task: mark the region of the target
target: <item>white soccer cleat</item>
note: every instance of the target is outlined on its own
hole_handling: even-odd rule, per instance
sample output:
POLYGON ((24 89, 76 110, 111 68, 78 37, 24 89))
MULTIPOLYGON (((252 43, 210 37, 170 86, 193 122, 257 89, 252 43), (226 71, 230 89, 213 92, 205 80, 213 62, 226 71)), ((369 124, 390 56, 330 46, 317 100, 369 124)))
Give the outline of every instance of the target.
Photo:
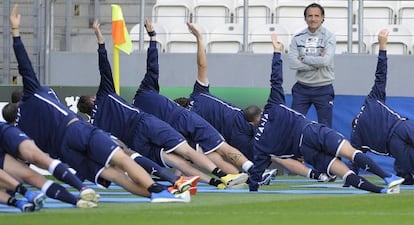
POLYGON ((98 207, 97 203, 81 199, 79 200, 78 201, 76 205, 77 208, 94 208, 98 207))

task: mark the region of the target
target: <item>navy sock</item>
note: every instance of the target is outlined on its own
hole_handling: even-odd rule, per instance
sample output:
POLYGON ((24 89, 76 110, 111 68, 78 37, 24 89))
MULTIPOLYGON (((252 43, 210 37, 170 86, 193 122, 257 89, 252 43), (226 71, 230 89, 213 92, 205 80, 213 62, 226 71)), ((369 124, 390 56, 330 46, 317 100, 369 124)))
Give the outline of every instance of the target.
POLYGON ((17 207, 17 199, 13 196, 11 196, 7 201, 7 205, 17 207))
POLYGON ((361 152, 358 152, 354 157, 354 164, 355 162, 357 166, 363 169, 373 173, 384 179, 386 177, 390 177, 391 175, 383 170, 369 157, 365 154, 361 152))
POLYGON ((23 186, 23 184, 21 183, 16 187, 15 192, 18 193, 19 193, 24 196, 26 194, 27 190, 27 188, 23 186))
POLYGON ((377 193, 381 193, 381 191, 382 187, 377 186, 373 184, 364 178, 357 175, 353 173, 351 173, 346 177, 345 182, 345 183, 349 184, 356 188, 372 192, 377 193))
POLYGON ((322 173, 316 170, 312 169, 310 173, 309 174, 309 178, 312 179, 318 180, 320 175, 322 174, 322 173))
POLYGON ((147 192, 154 193, 159 193, 163 191, 164 189, 165 191, 165 187, 162 185, 155 183, 153 184, 147 189, 149 191, 147 192))
POLYGON ((70 203, 68 204, 76 205, 78 199, 64 188, 64 187, 54 182, 47 188, 47 189, 45 192, 48 197, 59 200, 63 202, 70 203))
POLYGON ((166 169, 158 165, 158 164, 151 160, 147 158, 142 156, 134 157, 134 161, 144 168, 150 175, 153 175, 160 178, 160 179, 165 180, 173 184, 175 183, 175 182, 179 177, 175 175, 166 169))
POLYGON ((59 163, 55 168, 53 172, 53 176, 67 184, 68 184, 80 191, 84 186, 83 184, 78 177, 70 172, 67 166, 66 167, 63 163, 59 163))
POLYGON ((212 174, 213 174, 218 177, 220 178, 226 176, 227 174, 220 169, 216 167, 212 172, 212 174))
POLYGON ((209 185, 216 186, 216 187, 221 183, 223 182, 219 180, 214 178, 211 178, 209 182, 209 185))

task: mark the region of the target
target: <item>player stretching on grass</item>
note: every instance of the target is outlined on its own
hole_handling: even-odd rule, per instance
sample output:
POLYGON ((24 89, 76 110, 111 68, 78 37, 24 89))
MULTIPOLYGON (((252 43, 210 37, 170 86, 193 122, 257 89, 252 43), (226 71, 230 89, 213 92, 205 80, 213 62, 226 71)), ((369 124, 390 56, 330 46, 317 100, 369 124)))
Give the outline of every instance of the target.
POLYGON ((104 38, 101 32, 99 23, 96 19, 93 24, 93 28, 98 42, 99 65, 99 69, 101 76, 100 84, 96 96, 81 96, 77 105, 79 111, 89 115, 92 124, 110 133, 118 138, 130 149, 139 152, 140 154, 135 152, 130 156, 149 173, 172 183, 175 188, 182 192, 196 186, 200 178, 196 176, 191 177, 177 176, 172 173, 168 170, 161 167, 160 165, 167 166, 168 162, 166 154, 173 153, 182 152, 186 150, 186 143, 184 137, 163 121, 134 107, 116 93, 110 64, 108 60, 107 53, 105 46, 104 38))
POLYGON ((375 82, 362 107, 360 112, 357 114, 352 123, 351 143, 354 147, 359 148, 364 151, 370 151, 376 154, 392 156, 395 160, 394 167, 401 169, 398 172, 412 180, 414 172, 414 122, 411 120, 400 115, 385 104, 386 96, 387 68, 387 50, 388 30, 385 29, 380 31, 378 36, 379 46, 378 60, 375 75, 375 82))
MULTIPOLYGON (((135 95, 133 104, 137 107, 148 113, 155 115, 160 119, 168 123, 185 137, 194 148, 198 144, 202 150, 213 163, 205 167, 212 173, 220 178, 226 185, 245 183, 247 179, 247 174, 243 173, 234 175, 240 171, 234 165, 241 166, 246 173, 254 164, 242 157, 240 152, 226 143, 223 138, 210 124, 195 113, 188 110, 178 105, 178 104, 159 93, 159 85, 158 81, 159 75, 158 52, 156 45, 156 34, 150 21, 146 18, 145 25, 146 29, 150 38, 150 44, 147 55, 147 71, 135 95), (227 175, 225 173, 232 173, 227 175)), ((201 162, 193 162, 199 166, 204 164, 201 162)))
MULTIPOLYGON (((118 171, 121 175, 126 176, 138 187, 142 189, 142 193, 146 196, 150 196, 153 202, 182 202, 182 200, 172 195, 161 185, 154 182, 146 171, 125 154, 117 143, 111 139, 108 133, 104 132, 81 119, 72 111, 58 100, 58 98, 52 89, 48 87, 42 87, 38 81, 24 46, 21 40, 19 31, 20 19, 20 15, 17 11, 17 4, 13 7, 10 18, 12 30, 14 52, 17 59, 19 72, 23 80, 23 96, 18 105, 18 112, 16 121, 16 125, 24 132, 33 139, 40 148, 54 158, 59 158, 64 162, 72 166, 76 164, 81 156, 100 166, 106 168, 118 171)), ((92 200, 96 199, 96 195, 94 191, 90 191, 90 195, 84 196, 85 200, 92 200)), ((114 180, 118 176, 112 177, 101 171, 101 175, 110 181, 114 180)))
POLYGON ((274 49, 272 62, 271 85, 271 89, 267 104, 265 106, 255 138, 255 144, 254 148, 256 169, 251 173, 250 191, 257 191, 261 175, 268 164, 272 155, 284 158, 298 158, 303 157, 304 161, 315 167, 318 171, 326 171, 327 174, 340 176, 344 181, 357 188, 377 193, 399 193, 399 186, 404 179, 392 175, 384 171, 362 152, 353 148, 347 140, 340 134, 324 125, 315 122, 308 119, 303 115, 289 108, 285 104, 285 98, 282 85, 283 81, 281 53, 281 46, 277 39, 276 34, 272 34, 272 41, 274 49), (384 187, 376 186, 364 178, 357 175, 344 164, 338 157, 344 157, 362 167, 384 179, 388 186, 384 187))
MULTIPOLYGON (((260 120, 262 110, 256 106, 250 106, 243 110, 215 96, 210 93, 210 87, 207 74, 207 58, 201 33, 193 24, 189 23, 187 25, 190 31, 195 37, 197 41, 197 79, 194 85, 193 91, 189 98, 182 97, 175 100, 180 105, 201 116, 222 134, 225 140, 231 145, 237 148, 241 152, 240 157, 246 162, 245 155, 249 160, 253 160, 253 152, 254 136, 256 131, 257 125, 260 120)), ((276 157, 272 157, 272 161, 280 164, 290 171, 303 176, 322 181, 328 181, 329 178, 324 174, 318 171, 307 168, 306 166, 294 159, 280 159, 276 157)), ((266 171, 262 176, 261 184, 268 184, 276 171, 275 169, 266 171)))

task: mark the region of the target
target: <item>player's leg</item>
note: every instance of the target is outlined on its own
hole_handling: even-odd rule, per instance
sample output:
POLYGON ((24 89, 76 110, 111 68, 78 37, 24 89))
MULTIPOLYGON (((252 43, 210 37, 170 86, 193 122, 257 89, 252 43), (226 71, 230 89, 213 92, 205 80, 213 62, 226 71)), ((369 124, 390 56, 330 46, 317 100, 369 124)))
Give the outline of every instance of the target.
MULTIPOLYGON (((68 190, 61 185, 57 183, 47 179, 42 175, 31 169, 26 165, 10 156, 6 155, 5 164, 7 169, 6 171, 15 177, 17 177, 22 180, 22 181, 42 190, 48 197, 59 200, 78 207, 79 203, 79 199, 68 191, 68 190)), ((20 193, 26 197, 30 201, 34 203, 37 209, 39 209, 40 205, 45 198, 43 193, 40 197, 39 192, 26 193, 25 195, 21 190, 17 189, 15 191, 20 193)), ((98 206, 94 203, 89 204, 84 204, 85 206, 81 208, 92 208, 98 206)))
POLYGON ((221 181, 217 179, 212 177, 204 172, 203 173, 203 169, 185 159, 180 155, 179 155, 174 152, 168 153, 162 152, 162 157, 166 164, 169 166, 177 169, 187 176, 199 176, 201 181, 214 186, 217 186, 222 183, 221 181))
POLYGON ((332 162, 330 167, 329 170, 330 172, 339 176, 347 183, 351 185, 356 188, 376 193, 382 193, 386 194, 388 193, 390 194, 399 193, 399 187, 398 190, 391 188, 386 188, 378 186, 375 185, 366 179, 358 175, 357 175, 350 169, 340 160, 336 157, 332 162))
POLYGON ((32 140, 26 139, 21 142, 18 146, 18 152, 21 158, 41 168, 49 171, 54 177, 63 182, 68 184, 73 187, 82 192, 83 191, 88 192, 91 190, 87 186, 82 183, 74 174, 72 174, 67 166, 59 161, 51 158, 39 149, 32 140))
POLYGON ((18 199, 6 193, 7 192, 0 191, 0 203, 2 203, 6 205, 18 208, 23 212, 30 212, 34 211, 34 205, 26 200, 24 199, 18 199))
POLYGON ((253 167, 253 163, 249 160, 237 149, 225 142, 217 148, 216 152, 222 156, 225 160, 229 162, 233 165, 245 172, 249 172, 249 169, 253 167))
POLYGON ((340 145, 338 151, 338 155, 346 158, 357 165, 360 168, 371 172, 382 178, 390 188, 399 185, 405 180, 402 178, 394 175, 385 171, 380 167, 367 155, 363 153, 363 152, 352 147, 350 143, 345 139, 340 145))

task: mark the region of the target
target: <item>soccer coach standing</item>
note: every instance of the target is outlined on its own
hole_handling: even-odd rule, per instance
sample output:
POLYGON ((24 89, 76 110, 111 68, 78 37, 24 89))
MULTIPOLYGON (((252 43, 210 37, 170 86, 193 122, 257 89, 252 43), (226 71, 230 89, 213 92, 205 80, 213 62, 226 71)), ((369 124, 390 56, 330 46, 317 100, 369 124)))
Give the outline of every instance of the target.
POLYGON ((314 104, 317 114, 318 122, 326 125, 332 128, 333 110, 333 104, 335 95, 333 86, 334 76, 333 65, 336 43, 335 35, 322 26, 325 15, 324 8, 320 5, 316 3, 312 3, 305 8, 304 13, 304 18, 308 27, 294 36, 291 42, 288 55, 289 65, 290 69, 296 70, 296 77, 297 81, 292 88, 292 109, 306 115, 311 105, 314 104))

